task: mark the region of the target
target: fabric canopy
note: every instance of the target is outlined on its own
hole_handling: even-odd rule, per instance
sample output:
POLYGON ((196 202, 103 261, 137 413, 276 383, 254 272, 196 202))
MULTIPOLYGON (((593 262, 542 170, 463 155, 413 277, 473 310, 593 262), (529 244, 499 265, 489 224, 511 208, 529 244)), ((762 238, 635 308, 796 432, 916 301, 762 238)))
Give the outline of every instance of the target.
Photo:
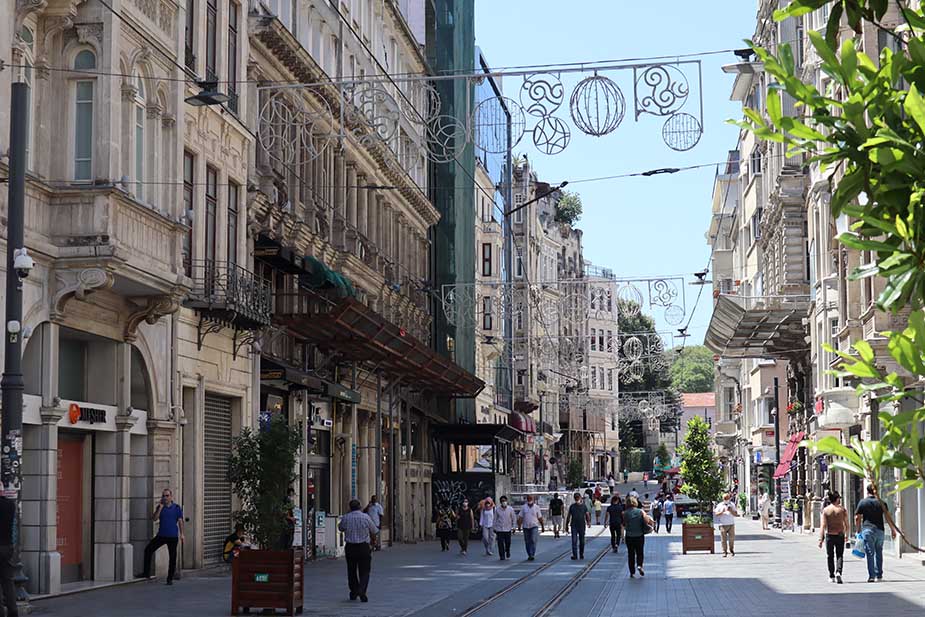
POLYGON ((800 443, 805 438, 805 432, 801 431, 789 437, 786 448, 778 464, 774 474, 774 479, 782 477, 788 474, 790 470, 790 464, 795 455, 800 443))

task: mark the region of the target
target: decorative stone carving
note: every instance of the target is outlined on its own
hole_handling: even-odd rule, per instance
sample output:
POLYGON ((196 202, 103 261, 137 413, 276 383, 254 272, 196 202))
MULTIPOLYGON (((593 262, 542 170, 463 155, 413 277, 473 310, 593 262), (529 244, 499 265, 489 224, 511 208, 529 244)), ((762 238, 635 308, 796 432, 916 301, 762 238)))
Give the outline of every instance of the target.
MULTIPOLYGON (((44 11, 47 6, 47 0, 16 0, 16 8, 14 26, 14 32, 20 32, 25 21, 32 13, 44 11)), ((73 13, 76 14, 76 7, 73 13)))
POLYGON ((59 319, 63 316, 66 305, 70 299, 76 297, 80 300, 85 300, 88 295, 98 290, 111 288, 114 282, 114 277, 112 273, 100 268, 88 268, 80 270, 62 270, 56 271, 56 292, 53 298, 50 312, 52 320, 59 319))
POLYGON ((103 40, 104 27, 102 23, 86 23, 76 25, 77 38, 81 43, 100 46, 103 40))
POLYGON ((177 295, 163 295, 161 296, 153 296, 146 298, 145 304, 129 315, 126 321, 123 337, 126 342, 134 342, 137 337, 137 328, 143 321, 151 325, 155 324, 161 317, 174 313, 179 309, 179 299, 177 295))

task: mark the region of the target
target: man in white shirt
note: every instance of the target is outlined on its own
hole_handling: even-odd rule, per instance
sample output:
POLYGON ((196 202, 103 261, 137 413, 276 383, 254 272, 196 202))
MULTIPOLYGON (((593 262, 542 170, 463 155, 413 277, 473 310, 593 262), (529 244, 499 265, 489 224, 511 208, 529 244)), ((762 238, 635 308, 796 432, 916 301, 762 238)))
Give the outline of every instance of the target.
POLYGON ((545 530, 544 520, 540 506, 536 504, 532 495, 526 495, 527 503, 521 510, 518 519, 518 529, 522 528, 524 533, 525 548, 528 555, 528 561, 534 561, 537 543, 541 525, 544 532, 545 530))
POLYGON ((714 524, 718 525, 720 529, 723 552, 723 557, 727 557, 727 552, 733 556, 735 555, 734 549, 735 529, 735 518, 738 514, 737 508, 731 499, 731 495, 727 493, 723 495, 723 501, 716 505, 714 509, 714 524))
POLYGON ((516 517, 514 509, 508 505, 508 500, 506 496, 501 496, 499 500, 501 506, 495 510, 493 526, 494 532, 496 536, 500 560, 510 559, 511 536, 516 523, 516 517))

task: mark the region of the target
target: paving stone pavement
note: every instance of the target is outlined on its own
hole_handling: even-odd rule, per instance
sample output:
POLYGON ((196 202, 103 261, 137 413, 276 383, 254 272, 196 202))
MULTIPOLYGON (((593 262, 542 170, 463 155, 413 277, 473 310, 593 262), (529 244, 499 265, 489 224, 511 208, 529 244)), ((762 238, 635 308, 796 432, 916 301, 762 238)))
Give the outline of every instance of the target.
MULTIPOLYGON (((607 555, 551 614, 571 617, 623 615, 638 617, 681 615, 689 617, 772 615, 882 615, 886 617, 922 616, 925 611, 925 568, 919 562, 886 558, 884 583, 867 584, 865 563, 846 553, 844 586, 828 582, 824 553, 809 536, 773 531, 763 533, 753 520, 738 523, 737 555, 726 560, 719 554, 681 554, 679 525, 672 535, 654 534, 646 538, 646 578, 628 579, 625 553, 607 555)), ((455 549, 443 554, 435 542, 394 547, 375 554, 368 604, 347 601, 344 560, 326 560, 306 565, 305 615, 357 617, 446 617, 455 615, 568 550, 567 537, 556 541, 548 534, 541 539, 537 562, 526 562, 522 536, 516 534, 510 562, 483 555, 480 543, 471 543, 468 557, 460 557, 455 549)), ((230 576, 225 572, 185 573, 183 580, 171 587, 153 581, 34 602, 34 614, 52 617, 151 617, 164 615, 206 617, 230 614, 230 576)), ((528 617, 583 567, 567 557, 477 614, 481 616, 528 617)), ((587 545, 588 561, 607 544, 607 533, 587 545)), ((595 526, 591 536, 604 530, 595 526)))

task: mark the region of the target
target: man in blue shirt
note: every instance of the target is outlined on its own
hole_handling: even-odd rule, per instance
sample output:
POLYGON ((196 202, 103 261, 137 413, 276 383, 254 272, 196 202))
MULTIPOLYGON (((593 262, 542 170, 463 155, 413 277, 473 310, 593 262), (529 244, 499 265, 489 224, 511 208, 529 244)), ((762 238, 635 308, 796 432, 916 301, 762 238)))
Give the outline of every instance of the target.
POLYGON ((169 565, 166 585, 172 585, 176 567, 177 545, 179 541, 185 541, 183 530, 183 512, 181 506, 173 502, 171 489, 165 488, 162 493, 162 497, 153 514, 152 519, 159 521, 158 531, 154 538, 149 542, 144 551, 144 568, 141 577, 149 578, 151 560, 155 552, 162 546, 167 545, 169 556, 169 565))

